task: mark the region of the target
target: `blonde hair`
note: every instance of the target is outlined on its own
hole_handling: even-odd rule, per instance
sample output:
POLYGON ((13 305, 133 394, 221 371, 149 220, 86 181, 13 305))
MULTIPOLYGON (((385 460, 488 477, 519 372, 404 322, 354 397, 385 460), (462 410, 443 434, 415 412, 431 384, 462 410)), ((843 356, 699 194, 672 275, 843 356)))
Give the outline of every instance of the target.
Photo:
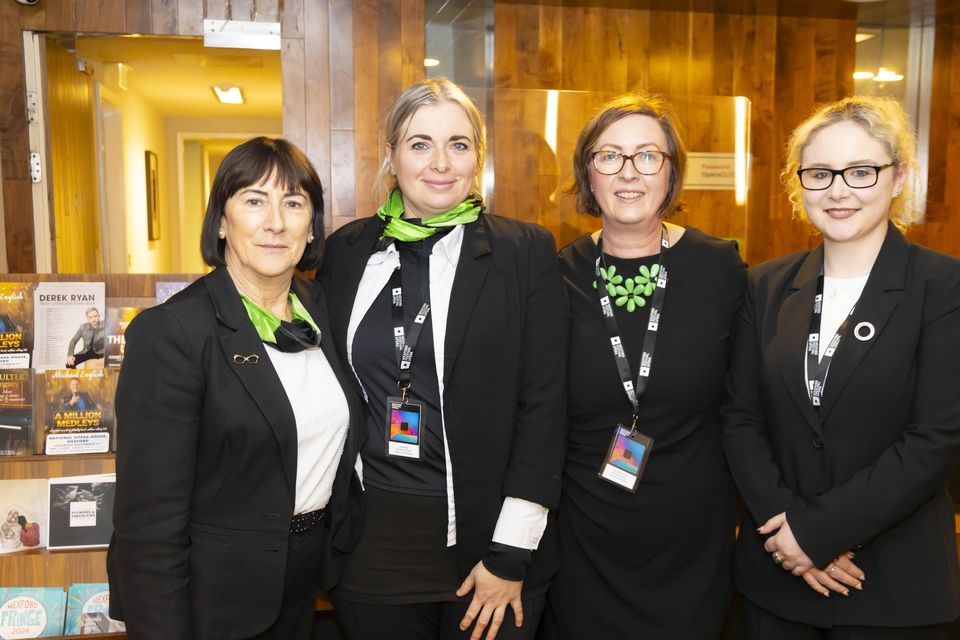
POLYGON ((567 191, 575 196, 577 208, 580 212, 595 216, 601 215, 602 211, 590 187, 590 175, 591 157, 600 138, 610 126, 621 119, 633 115, 643 115, 655 119, 663 131, 667 141, 666 153, 670 155, 671 173, 666 194, 658 212, 660 217, 667 217, 683 208, 679 198, 685 176, 687 155, 676 114, 670 104, 659 95, 636 92, 617 97, 604 104, 580 132, 574 151, 573 162, 574 174, 572 183, 567 187, 567 191))
MULTIPOLYGON (((476 197, 480 197, 486 150, 486 135, 482 118, 473 100, 457 85, 444 77, 439 77, 422 80, 413 84, 400 94, 387 113, 384 128, 384 132, 387 144, 391 150, 396 149, 404 132, 419 107, 447 102, 458 104, 463 110, 473 128, 477 165, 471 192, 476 197)), ((379 198, 385 198, 397 185, 396 177, 391 173, 390 156, 386 154, 374 181, 374 186, 379 198)))
POLYGON ((793 130, 787 145, 785 166, 780 175, 796 217, 810 222, 803 205, 803 191, 797 171, 801 168, 801 156, 814 134, 831 125, 845 121, 857 124, 872 138, 883 145, 889 154, 897 171, 907 171, 907 176, 899 195, 891 203, 888 214, 889 219, 901 230, 919 221, 921 215, 918 208, 914 206, 914 191, 911 178, 917 174, 916 138, 908 116, 900 103, 890 97, 876 96, 851 96, 822 106, 793 130))

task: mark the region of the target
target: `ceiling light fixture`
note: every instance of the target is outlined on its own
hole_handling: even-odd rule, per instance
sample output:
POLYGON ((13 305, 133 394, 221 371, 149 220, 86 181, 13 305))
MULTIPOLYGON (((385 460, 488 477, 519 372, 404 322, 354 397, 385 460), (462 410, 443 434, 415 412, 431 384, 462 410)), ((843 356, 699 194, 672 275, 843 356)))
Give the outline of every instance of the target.
POLYGON ((425 58, 423 63, 425 67, 433 67, 437 66, 441 63, 438 59, 430 58, 425 58))
POLYGON ((858 32, 855 36, 855 43, 861 43, 871 39, 875 37, 875 34, 863 32, 858 32))
POLYGON ((240 87, 229 85, 214 85, 212 89, 220 103, 225 104, 239 105, 246 103, 240 87))
POLYGON ((875 73, 868 71, 855 71, 853 74, 853 78, 856 80, 868 80, 874 78, 875 73))

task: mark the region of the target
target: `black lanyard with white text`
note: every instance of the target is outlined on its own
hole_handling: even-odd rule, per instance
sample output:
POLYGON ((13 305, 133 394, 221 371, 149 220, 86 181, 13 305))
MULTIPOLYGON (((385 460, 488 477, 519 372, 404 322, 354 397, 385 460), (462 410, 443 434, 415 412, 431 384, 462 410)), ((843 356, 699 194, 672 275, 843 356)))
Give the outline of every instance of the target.
POLYGON ((669 247, 669 239, 665 225, 661 225, 661 248, 656 273, 656 284, 650 300, 651 308, 642 347, 642 354, 636 382, 631 381, 631 370, 615 316, 611 299, 613 295, 604 281, 600 268, 603 263, 602 232, 597 241, 597 256, 595 264, 595 282, 603 316, 622 386, 633 408, 630 427, 620 424, 616 425, 610 445, 598 472, 599 477, 631 493, 636 492, 653 444, 653 439, 637 431, 641 399, 646 391, 651 370, 667 282, 666 257, 669 247))
POLYGON ((398 368, 398 385, 405 400, 411 381, 410 369, 417 344, 424 324, 429 314, 430 308, 429 303, 424 303, 413 320, 408 330, 404 330, 404 318, 401 268, 398 264, 391 275, 390 281, 394 344, 396 360, 398 368))
POLYGON ((825 349, 821 358, 819 353, 820 349, 822 322, 822 313, 824 286, 824 269, 821 264, 818 278, 816 295, 814 301, 808 337, 806 356, 806 370, 808 395, 813 408, 818 411, 821 405, 827 376, 833 357, 840 342, 847 329, 856 307, 855 303, 825 349))
POLYGON ((646 390, 651 369, 668 277, 666 266, 666 258, 669 247, 669 240, 666 227, 662 225, 661 234, 661 248, 655 289, 650 299, 650 314, 643 342, 641 360, 637 380, 633 383, 629 362, 622 341, 614 313, 612 301, 600 271, 603 262, 602 243, 602 232, 597 241, 597 256, 595 264, 595 279, 602 312, 614 357, 624 390, 633 408, 631 429, 635 429, 639 412, 639 403, 646 390))

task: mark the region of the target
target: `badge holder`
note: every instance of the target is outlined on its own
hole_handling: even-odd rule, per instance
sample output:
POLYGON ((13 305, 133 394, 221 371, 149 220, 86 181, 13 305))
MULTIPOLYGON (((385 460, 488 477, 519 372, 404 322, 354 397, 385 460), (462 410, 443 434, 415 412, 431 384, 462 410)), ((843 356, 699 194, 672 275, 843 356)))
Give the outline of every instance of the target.
POLYGON ((653 443, 653 439, 635 430, 636 417, 634 417, 633 428, 627 428, 621 424, 617 425, 612 441, 598 473, 601 478, 631 493, 635 493, 648 460, 653 443))
POLYGON ((408 400, 407 395, 407 388, 403 387, 403 397, 387 397, 386 427, 385 431, 386 439, 386 452, 388 456, 416 460, 421 460, 421 434, 424 426, 423 419, 423 408, 421 403, 408 400))

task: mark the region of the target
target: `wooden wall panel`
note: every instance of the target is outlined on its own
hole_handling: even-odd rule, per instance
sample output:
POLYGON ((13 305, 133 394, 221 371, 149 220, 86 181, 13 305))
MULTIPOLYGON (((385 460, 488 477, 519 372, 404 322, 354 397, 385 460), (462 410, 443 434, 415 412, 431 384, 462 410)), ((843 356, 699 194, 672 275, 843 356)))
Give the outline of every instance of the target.
MULTIPOLYGON (((751 102, 751 186, 746 213, 734 203, 731 192, 703 191, 688 193, 689 213, 680 218, 718 235, 746 238, 746 253, 751 263, 809 246, 812 239, 802 225, 791 219, 778 177, 785 135, 819 102, 835 99, 853 90, 855 20, 846 18, 796 18, 776 15, 775 11, 746 15, 680 11, 529 4, 499 2, 495 4, 495 102, 494 163, 496 174, 494 205, 497 213, 538 220, 557 234, 561 245, 599 224, 572 211, 572 199, 543 182, 569 179, 573 140, 598 104, 597 97, 642 89, 662 94, 691 113, 690 97, 745 95, 751 102), (542 96, 531 90, 591 91, 593 104, 561 107, 556 156, 543 143, 542 96), (554 198, 530 201, 535 193, 550 193, 554 198)), ((732 147, 720 149, 710 137, 688 141, 694 151, 732 151, 732 147)), ((703 123, 687 122, 689 130, 703 123)))

